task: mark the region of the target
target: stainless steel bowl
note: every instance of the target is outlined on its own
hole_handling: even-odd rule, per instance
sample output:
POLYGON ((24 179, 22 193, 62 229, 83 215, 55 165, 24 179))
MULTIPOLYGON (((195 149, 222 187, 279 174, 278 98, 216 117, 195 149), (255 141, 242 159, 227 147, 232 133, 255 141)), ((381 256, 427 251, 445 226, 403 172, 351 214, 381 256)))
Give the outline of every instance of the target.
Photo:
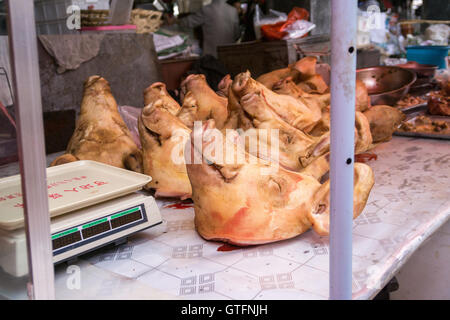
POLYGON ((438 65, 420 64, 414 61, 409 61, 408 63, 396 65, 398 67, 399 67, 413 71, 416 73, 418 78, 433 78, 438 68, 438 65))
POLYGON ((376 67, 365 68, 357 70, 357 79, 361 80, 366 85, 371 101, 371 105, 394 105, 407 94, 411 86, 417 79, 415 72, 403 68, 392 66, 378 66, 376 67))

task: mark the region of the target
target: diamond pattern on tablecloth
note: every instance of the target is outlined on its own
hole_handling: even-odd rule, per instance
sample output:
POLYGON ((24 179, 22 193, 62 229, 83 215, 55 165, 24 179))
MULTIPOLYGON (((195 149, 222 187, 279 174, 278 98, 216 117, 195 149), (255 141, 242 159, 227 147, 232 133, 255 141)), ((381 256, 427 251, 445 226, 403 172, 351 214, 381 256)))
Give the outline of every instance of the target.
MULTIPOLYGON (((178 210, 163 207, 174 202, 168 200, 164 205, 158 200, 164 223, 156 227, 140 232, 126 244, 117 248, 98 250, 93 254, 85 256, 87 260, 98 267, 127 277, 128 281, 140 281, 158 290, 190 299, 323 299, 328 298, 329 238, 318 236, 312 229, 292 239, 271 244, 256 246, 230 251, 216 251, 223 243, 204 240, 195 230, 193 208, 178 210)), ((399 259, 422 242, 421 236, 433 223, 437 224, 446 219, 450 213, 450 190, 446 173, 450 159, 446 142, 431 140, 404 139, 394 138, 391 142, 379 146, 374 151, 378 156, 378 160, 369 162, 375 173, 375 183, 364 212, 353 223, 353 269, 352 288, 355 298, 367 298, 374 293, 381 279, 379 272, 387 278, 396 270, 389 270, 392 266, 388 264, 399 259)), ((116 288, 118 284, 106 283, 102 286, 105 291, 116 288)))

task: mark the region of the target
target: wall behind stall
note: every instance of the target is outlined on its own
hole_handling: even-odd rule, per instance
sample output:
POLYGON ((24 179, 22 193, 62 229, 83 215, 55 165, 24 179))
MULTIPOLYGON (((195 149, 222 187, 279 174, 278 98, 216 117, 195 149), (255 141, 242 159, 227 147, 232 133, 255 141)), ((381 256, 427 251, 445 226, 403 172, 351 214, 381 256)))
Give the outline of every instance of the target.
MULTIPOLYGON (((162 77, 154 46, 152 34, 136 34, 132 33, 120 34, 109 33, 103 38, 98 55, 91 60, 83 63, 75 70, 67 71, 61 74, 57 73, 57 66, 54 59, 44 48, 37 39, 38 47, 43 115, 47 153, 52 153, 64 150, 73 132, 76 118, 79 113, 83 94, 83 83, 89 76, 100 75, 107 79, 111 86, 112 92, 119 106, 124 105, 139 107, 144 106, 143 92, 151 83, 162 81, 162 77)), ((15 138, 11 137, 7 139, 0 138, 0 163, 14 159, 17 154, 15 138)), ((0 36, 0 66, 6 67, 11 82, 12 78, 9 62, 8 40, 7 36, 0 36)), ((7 105, 12 104, 4 77, 0 81, 0 100, 7 105)), ((0 112, 0 137, 5 134, 5 128, 11 126, 0 112)), ((70 41, 75 35, 53 35, 50 37, 58 37, 63 41, 70 41)), ((14 117, 14 107, 10 106, 7 111, 14 117)))
POLYGON ((153 38, 151 34, 112 34, 106 34, 101 44, 99 53, 96 57, 89 61, 82 63, 78 69, 65 72, 59 75, 56 71, 57 67, 52 56, 50 56, 38 40, 38 47, 43 107, 43 111, 52 111, 72 109, 79 110, 81 104, 84 82, 89 76, 99 75, 105 78, 110 83, 113 95, 119 105, 127 105, 139 107, 143 107, 143 90, 154 82, 162 80, 160 69, 154 48, 153 38))

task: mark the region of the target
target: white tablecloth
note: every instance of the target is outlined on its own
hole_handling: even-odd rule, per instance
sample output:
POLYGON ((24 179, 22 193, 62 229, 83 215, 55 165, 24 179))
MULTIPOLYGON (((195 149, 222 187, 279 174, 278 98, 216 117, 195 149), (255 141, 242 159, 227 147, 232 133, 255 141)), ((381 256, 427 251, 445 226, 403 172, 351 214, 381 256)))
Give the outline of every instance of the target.
MULTIPOLYGON (((222 243, 206 241, 195 232, 193 207, 179 209, 166 207, 174 202, 158 201, 164 221, 163 224, 139 233, 129 238, 128 243, 112 248, 99 250, 81 258, 75 264, 80 267, 81 283, 79 290, 67 285, 71 275, 64 264, 57 267, 56 276, 57 298, 62 299, 117 299, 305 299, 327 299, 329 294, 329 237, 320 237, 311 230, 291 240, 230 251, 217 251, 222 243)), ((438 228, 446 223, 450 215, 450 141, 444 141, 394 137, 392 141, 378 146, 374 151, 379 159, 368 162, 374 170, 376 182, 364 211, 354 222, 353 233, 353 299, 371 299, 391 279, 415 250, 438 228)))

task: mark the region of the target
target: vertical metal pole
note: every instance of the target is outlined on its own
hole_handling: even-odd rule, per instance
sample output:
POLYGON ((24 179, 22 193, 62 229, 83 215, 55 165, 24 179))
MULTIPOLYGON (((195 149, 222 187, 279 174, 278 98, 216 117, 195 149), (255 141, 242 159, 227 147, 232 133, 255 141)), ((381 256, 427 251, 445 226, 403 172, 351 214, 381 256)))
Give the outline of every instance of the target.
POLYGON ((15 108, 19 153, 24 210, 25 230, 27 235, 28 257, 31 284, 28 289, 30 298, 37 299, 54 299, 54 272, 52 258, 52 247, 50 239, 50 222, 48 206, 48 198, 46 178, 46 167, 45 148, 38 59, 33 0, 11 0, 7 2, 8 8, 8 24, 11 64, 13 75, 13 84, 15 92, 15 108))
POLYGON ((353 207, 353 175, 355 108, 356 53, 357 0, 332 0, 331 43, 331 145, 330 168, 330 299, 351 299, 352 293, 352 229, 353 207))

